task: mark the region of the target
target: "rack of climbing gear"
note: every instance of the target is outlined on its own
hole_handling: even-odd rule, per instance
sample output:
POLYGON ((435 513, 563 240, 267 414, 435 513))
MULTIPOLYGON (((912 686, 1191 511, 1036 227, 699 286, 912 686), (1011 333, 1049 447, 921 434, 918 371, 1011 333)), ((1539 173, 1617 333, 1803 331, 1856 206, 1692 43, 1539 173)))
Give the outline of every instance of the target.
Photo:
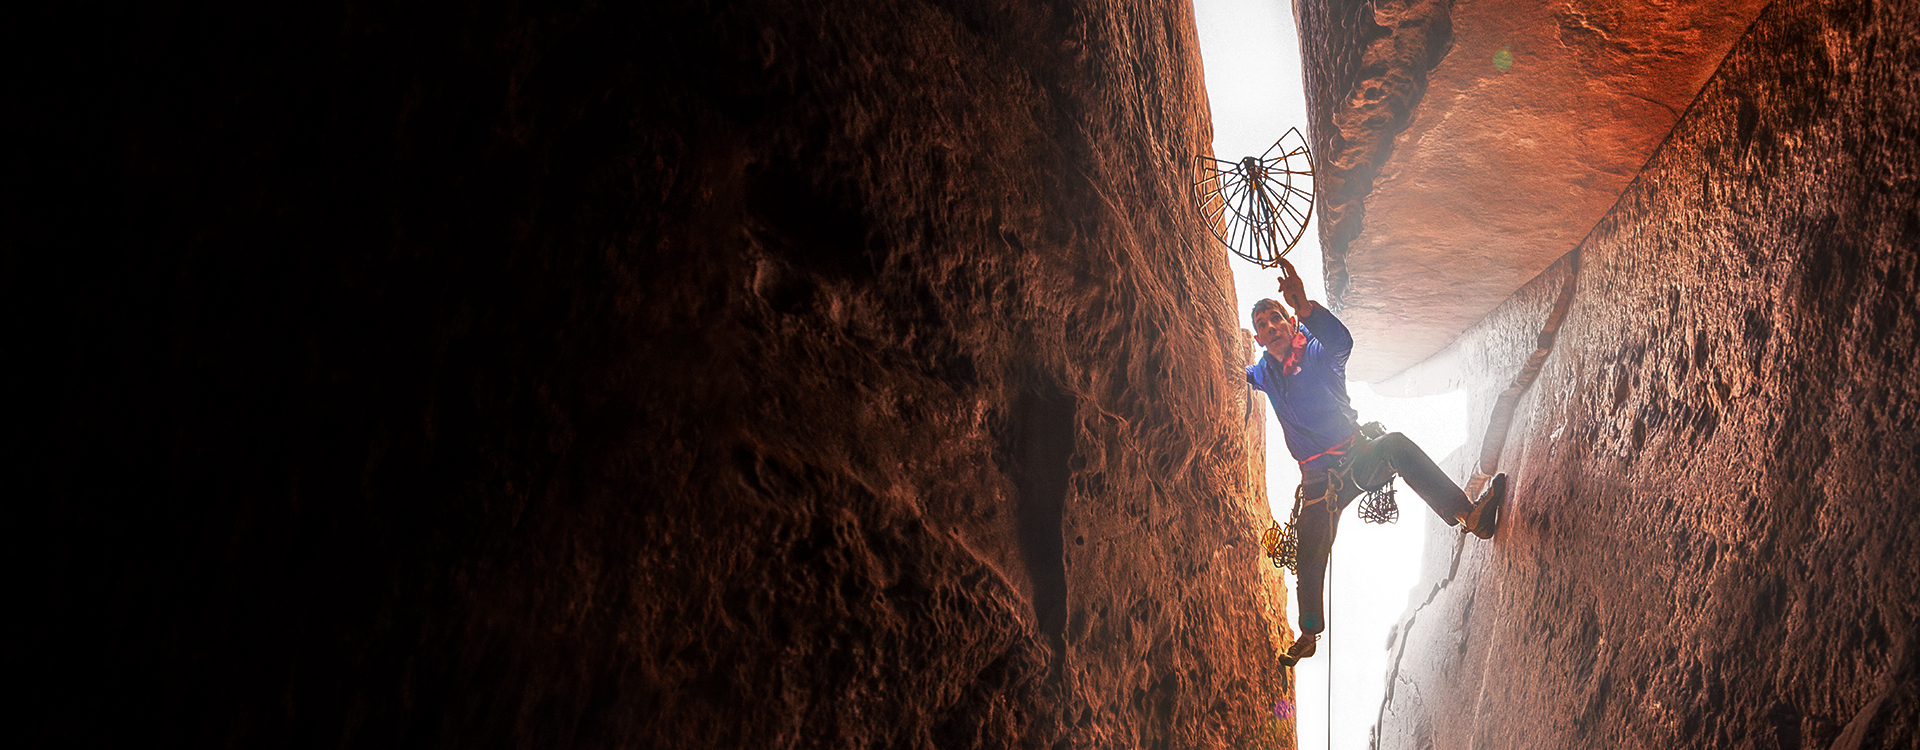
MULTIPOLYGON (((1368 523, 1381 525, 1396 523, 1399 517, 1399 510, 1396 498, 1396 473, 1389 471, 1383 483, 1371 489, 1361 488, 1366 494, 1359 502, 1357 513, 1360 519, 1368 523)), ((1360 426, 1357 431, 1361 438, 1368 441, 1377 440, 1387 433, 1381 422, 1374 421, 1360 426)))
POLYGON ((1296 527, 1297 509, 1295 515, 1283 528, 1277 520, 1263 535, 1263 545, 1267 555, 1276 569, 1296 571, 1298 558, 1298 537, 1296 527))
POLYGON ((1213 235, 1237 255, 1264 268, 1277 267, 1284 256, 1299 243, 1312 216, 1315 203, 1312 160, 1308 144, 1297 128, 1292 128, 1259 157, 1247 156, 1234 163, 1203 154, 1195 158, 1199 180, 1193 184, 1195 202, 1213 235))
POLYGON ((1378 489, 1368 491, 1359 502, 1357 514, 1362 521, 1374 524, 1390 524, 1398 521, 1399 511, 1395 497, 1395 487, 1392 476, 1388 481, 1378 489))

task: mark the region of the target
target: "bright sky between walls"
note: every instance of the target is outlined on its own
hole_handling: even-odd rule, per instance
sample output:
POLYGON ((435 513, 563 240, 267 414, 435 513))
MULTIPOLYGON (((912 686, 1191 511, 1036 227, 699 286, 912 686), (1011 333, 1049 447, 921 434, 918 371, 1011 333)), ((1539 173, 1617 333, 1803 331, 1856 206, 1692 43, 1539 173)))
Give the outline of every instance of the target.
MULTIPOLYGON (((1331 565, 1329 631, 1317 655, 1296 667, 1298 740, 1301 748, 1365 749, 1384 694, 1388 633, 1407 605, 1409 590, 1415 585, 1427 526, 1439 522, 1414 493, 1400 484, 1401 521, 1395 525, 1375 526, 1344 518, 1331 565), (1328 734, 1328 656, 1335 668, 1332 683, 1331 743, 1328 734)), ((1214 132, 1215 156, 1228 160, 1261 153, 1291 127, 1307 127, 1298 40, 1291 3, 1286 0, 1194 0, 1214 132)), ((1357 381, 1348 387, 1361 421, 1382 421, 1389 430, 1405 433, 1437 460, 1445 457, 1466 441, 1466 398, 1462 392, 1412 399, 1385 398, 1357 381)), ((1268 490, 1273 516, 1285 522, 1300 476, 1269 410, 1268 490)), ((1243 318, 1257 299, 1277 296, 1277 273, 1233 258, 1238 310, 1243 318)), ((1310 226, 1304 240, 1287 255, 1305 280, 1309 297, 1324 301, 1323 262, 1315 227, 1310 226)), ((1298 603, 1289 601, 1289 612, 1298 613, 1298 603)))

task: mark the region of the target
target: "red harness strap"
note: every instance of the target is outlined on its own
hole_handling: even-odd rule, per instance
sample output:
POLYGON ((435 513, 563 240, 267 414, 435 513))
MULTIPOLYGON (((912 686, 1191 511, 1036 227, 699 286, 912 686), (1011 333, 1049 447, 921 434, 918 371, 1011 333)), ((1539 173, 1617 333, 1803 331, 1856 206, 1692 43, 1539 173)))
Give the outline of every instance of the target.
POLYGON ((1344 455, 1350 447, 1354 441, 1354 435, 1350 435, 1349 437, 1338 444, 1320 453, 1298 462, 1304 472, 1306 464, 1321 457, 1331 455, 1344 455))

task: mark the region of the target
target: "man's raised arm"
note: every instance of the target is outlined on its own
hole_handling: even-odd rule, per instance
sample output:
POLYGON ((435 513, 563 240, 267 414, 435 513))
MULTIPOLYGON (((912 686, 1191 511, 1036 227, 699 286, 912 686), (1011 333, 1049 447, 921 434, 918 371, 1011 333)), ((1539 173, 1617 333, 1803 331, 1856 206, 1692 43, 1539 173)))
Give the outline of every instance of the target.
POLYGON ((1353 342, 1350 332, 1336 317, 1317 303, 1307 298, 1302 280, 1290 262, 1282 259, 1279 266, 1282 273, 1279 282, 1279 290, 1285 303, 1294 309, 1296 317, 1300 320, 1320 343, 1326 352, 1333 357, 1342 371, 1353 346, 1353 342))
POLYGON ((1308 301, 1307 305, 1312 314, 1305 311, 1298 314, 1302 323, 1322 345, 1329 354, 1334 356, 1342 369, 1353 347, 1353 340, 1349 329, 1334 315, 1316 302, 1308 301))

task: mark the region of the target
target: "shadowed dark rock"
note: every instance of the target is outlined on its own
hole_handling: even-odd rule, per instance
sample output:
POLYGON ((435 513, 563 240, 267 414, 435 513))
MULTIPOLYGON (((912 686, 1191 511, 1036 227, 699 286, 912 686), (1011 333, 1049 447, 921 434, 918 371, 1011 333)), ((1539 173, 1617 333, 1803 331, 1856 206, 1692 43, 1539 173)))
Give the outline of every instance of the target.
POLYGON ((1271 709, 1292 690, 1274 660, 1285 599, 1255 540, 1268 521, 1247 426, 1261 419, 1238 373, 1247 356, 1221 254, 1187 204, 1185 165, 1210 139, 1190 11, 1183 3, 768 3, 714 13, 658 4, 450 7, 157 5, 24 24, 40 38, 24 55, 5 236, 28 419, 8 422, 22 585, 6 663, 25 686, 30 745, 585 747, 1282 747, 1292 740, 1271 709))

